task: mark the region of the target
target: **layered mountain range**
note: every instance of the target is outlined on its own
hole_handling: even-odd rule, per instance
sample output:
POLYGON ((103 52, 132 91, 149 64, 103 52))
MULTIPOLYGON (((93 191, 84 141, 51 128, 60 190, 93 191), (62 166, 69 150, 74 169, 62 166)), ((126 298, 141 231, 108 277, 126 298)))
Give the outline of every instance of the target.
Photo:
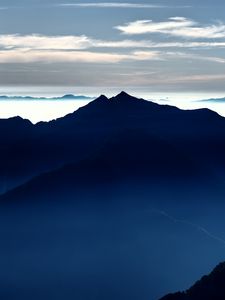
POLYGON ((23 101, 28 100, 89 100, 93 99, 93 97, 89 97, 81 95, 66 94, 66 95, 59 97, 41 97, 23 96, 14 96, 2 95, 0 96, 0 100, 25 100, 23 101))
MULTIPOLYGON (((209 172, 223 172, 225 161, 223 154, 225 147, 224 137, 225 129, 225 119, 213 112, 206 109, 191 111, 183 111, 173 107, 160 105, 132 97, 123 92, 121 94, 111 99, 101 96, 86 106, 63 118, 48 123, 42 122, 34 125, 28 121, 17 117, 6 120, 0 120, 1 139, 2 143, 0 160, 2 183, 1 190, 3 192, 45 171, 52 170, 64 165, 78 162, 92 155, 97 155, 97 151, 103 151, 112 143, 117 143, 119 148, 123 149, 127 142, 123 142, 124 137, 132 142, 136 146, 128 148, 131 156, 133 151, 143 151, 141 144, 138 148, 138 143, 147 143, 155 153, 147 153, 149 159, 158 156, 162 162, 167 159, 167 163, 174 164, 173 160, 180 160, 190 166, 206 167, 209 172), (122 143, 120 148, 118 143, 122 143)), ((170 168, 170 172, 180 167, 180 162, 170 168)), ((167 167, 166 161, 163 168, 167 167)))
POLYGON ((0 298, 5 299, 102 299, 157 299, 171 291, 183 290, 203 274, 212 266, 225 259, 224 252, 225 239, 224 220, 225 126, 225 119, 208 109, 188 111, 135 98, 123 92, 112 98, 101 96, 73 113, 51 122, 42 122, 35 125, 18 117, 6 120, 0 120, 1 152, 0 161, 1 190, 0 203, 0 236, 2 243, 0 251, 0 298))

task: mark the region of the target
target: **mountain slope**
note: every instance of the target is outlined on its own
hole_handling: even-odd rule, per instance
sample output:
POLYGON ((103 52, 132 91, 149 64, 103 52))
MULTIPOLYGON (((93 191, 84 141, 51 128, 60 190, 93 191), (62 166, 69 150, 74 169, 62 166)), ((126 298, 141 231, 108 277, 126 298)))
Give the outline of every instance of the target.
MULTIPOLYGON (((36 125, 28 124, 28 121, 17 118, 0 121, 0 136, 2 143, 0 161, 1 168, 0 173, 2 180, 1 192, 4 192, 43 172, 55 169, 66 164, 75 163, 88 157, 103 147, 106 142, 112 136, 119 135, 126 131, 138 130, 163 141, 175 148, 177 152, 185 153, 202 164, 207 164, 207 168, 211 168, 210 172, 215 172, 223 175, 225 168, 225 159, 223 154, 225 150, 225 119, 207 109, 192 111, 183 111, 173 107, 160 105, 130 96, 124 92, 110 99, 102 96, 71 114, 63 118, 47 123, 40 123, 36 125)), ((160 155, 164 155, 163 148, 160 155)))
POLYGON ((224 285, 225 277, 225 263, 221 263, 207 276, 205 276, 193 286, 190 289, 183 293, 179 292, 175 294, 171 294, 162 298, 161 300, 203 300, 201 299, 208 300, 224 300, 225 298, 225 289, 224 285))
POLYGON ((11 121, 15 124, 10 134, 5 133, 10 120, 0 122, 0 126, 6 126, 2 135, 5 147, 4 157, 0 157, 5 166, 5 170, 9 170, 8 176, 14 177, 17 171, 20 177, 25 174, 27 182, 9 191, 0 197, 0 298, 12 300, 84 299, 113 300, 129 299, 134 300, 156 299, 170 290, 182 290, 201 275, 199 269, 203 270, 220 260, 224 260, 225 229, 224 214, 225 209, 224 198, 224 162, 225 124, 224 119, 209 110, 189 111, 182 111, 174 107, 162 106, 121 93, 112 99, 102 96, 74 113, 55 121, 33 125, 21 119, 11 121), (15 122, 22 124, 19 133, 15 134, 19 125, 15 122), (185 276, 176 276, 187 269, 185 276), (12 168, 7 168, 12 161, 12 168))
MULTIPOLYGON (((198 182, 199 187, 203 188, 209 181, 213 189, 217 188, 219 194, 220 181, 210 171, 205 165, 198 161, 195 157, 191 157, 187 151, 179 149, 179 147, 142 129, 130 130, 121 130, 117 134, 112 134, 88 157, 77 162, 71 163, 52 171, 47 172, 38 176, 24 184, 0 197, 0 201, 7 199, 7 202, 18 201, 18 199, 36 199, 41 200, 41 195, 45 197, 54 197, 58 198, 59 193, 63 197, 68 194, 71 197, 76 197, 85 191, 89 198, 93 188, 97 192, 104 193, 105 190, 114 190, 118 189, 122 186, 127 186, 130 190, 143 188, 143 193, 151 194, 154 189, 158 189, 158 185, 162 184, 175 190, 179 185, 183 187, 192 186, 197 186, 194 182, 198 182)), ((131 191, 126 192, 131 195, 131 191)), ((206 191, 209 192, 209 187, 206 191)))

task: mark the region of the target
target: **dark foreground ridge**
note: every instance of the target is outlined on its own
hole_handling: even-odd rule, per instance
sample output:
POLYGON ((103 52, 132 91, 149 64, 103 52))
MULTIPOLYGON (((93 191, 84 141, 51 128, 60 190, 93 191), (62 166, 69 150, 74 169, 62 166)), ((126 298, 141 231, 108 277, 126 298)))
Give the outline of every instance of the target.
POLYGON ((2 194, 0 198, 0 299, 15 300, 63 300, 122 300, 126 299, 135 300, 158 299, 169 291, 182 290, 217 262, 225 260, 223 235, 225 236, 224 204, 225 194, 224 184, 225 164, 225 119, 209 110, 184 111, 174 107, 161 105, 133 97, 123 92, 115 97, 109 99, 103 95, 71 114, 49 123, 42 122, 35 125, 18 117, 7 120, 0 120, 0 185, 2 194), (188 270, 182 277, 176 274, 182 274, 182 270, 188 270))
POLYGON ((185 292, 180 292, 173 294, 168 295, 160 299, 163 300, 224 300, 225 298, 225 263, 220 263, 212 272, 212 273, 207 276, 205 276, 193 286, 188 290, 185 292))

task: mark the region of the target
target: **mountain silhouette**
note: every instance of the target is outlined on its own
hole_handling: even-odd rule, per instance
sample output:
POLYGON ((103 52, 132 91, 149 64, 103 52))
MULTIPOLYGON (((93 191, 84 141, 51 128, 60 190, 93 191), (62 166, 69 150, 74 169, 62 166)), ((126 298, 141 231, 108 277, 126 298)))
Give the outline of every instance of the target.
POLYGON ((0 162, 0 170, 2 194, 0 198, 0 236, 2 247, 0 247, 0 298, 9 300, 18 299, 61 299, 93 299, 104 300, 127 299, 134 300, 157 299, 171 290, 182 290, 202 274, 200 270, 208 270, 211 265, 224 260, 224 210, 225 132, 225 119, 210 110, 183 111, 175 107, 161 105, 133 97, 123 92, 109 99, 103 95, 74 112, 62 118, 49 122, 41 122, 35 125, 18 117, 6 120, 0 120, 1 151, 0 162), (184 276, 176 276, 186 269, 184 276))
POLYGON ((225 289, 224 285, 225 275, 225 263, 221 263, 208 275, 204 277, 191 287, 191 288, 184 292, 179 292, 175 294, 171 294, 164 297, 160 300, 202 300, 200 299, 209 300, 221 300, 225 299, 225 289))
MULTIPOLYGON (((2 132, 8 132, 3 138, 5 147, 3 155, 4 159, 3 164, 8 180, 17 174, 17 178, 19 184, 45 172, 52 173, 54 177, 59 173, 74 169, 71 173, 71 180, 78 174, 77 167, 79 171, 79 177, 76 181, 77 188, 82 185, 81 178, 85 177, 91 185, 93 179, 87 175, 94 173, 93 177, 101 182, 107 174, 113 173, 116 180, 129 181, 154 181, 159 180, 170 181, 176 178, 185 181, 194 179, 201 181, 214 179, 219 181, 217 163, 221 168, 225 162, 222 151, 225 146, 222 135, 225 130, 225 120, 215 113, 208 110, 190 111, 183 111, 173 107, 160 105, 130 96, 123 91, 115 97, 109 99, 103 95, 75 112, 57 120, 48 123, 42 122, 34 126, 28 121, 17 118, 2 121, 2 132), (217 147, 216 142, 220 142, 220 147, 217 147), (16 129, 19 133, 15 136, 16 129), (215 132, 211 131, 215 126, 215 132), (210 130, 208 129, 210 120, 210 130)), ((60 183, 59 188, 64 186, 62 182, 67 175, 60 174, 59 179, 60 183)))
POLYGON ((209 99, 199 100, 196 102, 202 102, 205 103, 203 102, 208 103, 206 102, 211 103, 224 103, 225 102, 225 98, 211 98, 209 99))
MULTIPOLYGON (((28 121, 17 118, 0 121, 1 136, 1 152, 0 163, 1 167, 0 176, 3 180, 0 189, 4 192, 46 171, 52 170, 64 165, 77 162, 88 157, 103 147, 106 142, 111 136, 120 135, 127 131, 139 131, 169 145, 182 155, 189 156, 190 160, 194 160, 208 168, 208 172, 222 173, 225 166, 225 160, 224 156, 225 144, 223 137, 225 133, 225 119, 210 110, 204 109, 193 111, 183 111, 171 106, 157 104, 141 99, 137 99, 123 92, 111 99, 101 96, 87 105, 64 117, 50 122, 43 122, 33 125, 28 121)), ((162 157, 166 154, 162 146, 158 153, 162 157)))
POLYGON ((23 96, 12 96, 2 95, 0 96, 0 100, 38 100, 73 100, 89 100, 93 99, 93 97, 89 97, 81 95, 67 94, 66 95, 59 97, 41 97, 23 96))
POLYGON ((55 98, 57 97, 51 99, 60 99, 58 100, 62 99, 60 100, 67 99, 71 99, 86 100, 90 100, 94 98, 90 97, 86 97, 88 96, 79 95, 67 94, 61 97, 55 98))

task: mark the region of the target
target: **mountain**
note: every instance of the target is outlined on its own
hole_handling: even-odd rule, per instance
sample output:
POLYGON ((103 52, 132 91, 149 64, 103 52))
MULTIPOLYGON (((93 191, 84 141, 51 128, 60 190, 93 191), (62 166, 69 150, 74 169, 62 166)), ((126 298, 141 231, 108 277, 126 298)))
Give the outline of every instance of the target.
POLYGON ((124 92, 110 99, 103 95, 71 114, 48 123, 42 122, 35 125, 18 117, 7 120, 0 120, 0 131, 1 141, 0 156, 2 192, 0 199, 0 280, 0 299, 44 299, 93 299, 104 300, 127 299, 134 300, 157 299, 171 290, 182 290, 197 278, 213 264, 224 260, 225 228, 224 214, 225 208, 224 198, 225 144, 225 119, 210 110, 183 111, 171 106, 157 104, 130 96, 124 92))
POLYGON ((40 97, 22 96, 10 96, 4 95, 0 96, 0 100, 38 100, 36 99, 41 100, 91 100, 95 97, 89 97, 81 95, 65 94, 67 95, 65 95, 61 97, 40 97))
POLYGON ((221 263, 208 275, 204 277, 188 290, 184 292, 179 292, 175 294, 171 294, 164 297, 160 300, 202 300, 200 299, 209 300, 221 300, 225 299, 225 289, 224 285, 225 275, 225 263, 221 263))
MULTIPOLYGON (((0 190, 4 192, 43 172, 52 170, 69 163, 74 163, 86 158, 105 145, 105 143, 116 135, 120 136, 128 131, 139 131, 174 148, 176 152, 189 157, 190 161, 195 161, 208 169, 208 173, 214 173, 219 176, 225 171, 225 160, 224 156, 225 144, 224 138, 225 130, 225 119, 210 110, 205 109, 193 111, 183 111, 171 106, 157 104, 141 99, 137 99, 123 92, 110 100, 103 95, 71 114, 64 117, 48 123, 42 122, 35 125, 30 124, 25 120, 20 119, 19 130, 16 130, 18 122, 16 118, 0 121, 1 137, 2 144, 0 162, 0 174, 2 184, 0 190)), ((158 156, 164 157, 165 148, 161 147, 158 152, 158 156)))
POLYGON ((93 97, 89 97, 81 95, 76 96, 76 95, 71 94, 67 94, 63 96, 58 98, 50 98, 52 99, 65 100, 63 99, 68 100, 77 100, 75 99, 80 100, 89 100, 93 99, 93 97))
POLYGON ((225 98, 213 98, 209 99, 200 100, 197 102, 202 102, 205 103, 203 102, 216 103, 224 103, 225 102, 225 98))

